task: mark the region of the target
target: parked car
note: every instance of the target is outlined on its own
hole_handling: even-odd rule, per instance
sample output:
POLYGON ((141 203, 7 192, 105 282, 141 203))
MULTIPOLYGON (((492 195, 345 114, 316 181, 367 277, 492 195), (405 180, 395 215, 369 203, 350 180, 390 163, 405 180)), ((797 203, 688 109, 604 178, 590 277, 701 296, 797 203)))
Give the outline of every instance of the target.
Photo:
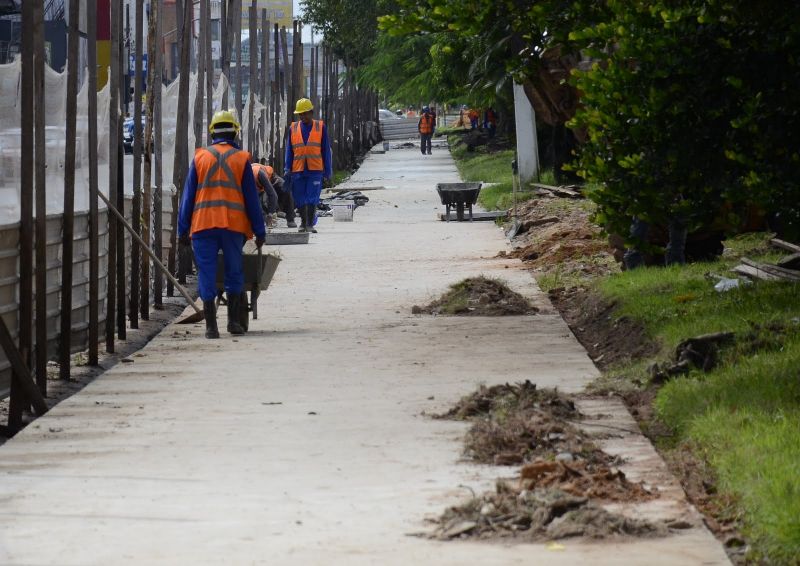
POLYGON ((399 116, 390 110, 386 109, 379 109, 379 120, 391 120, 402 119, 402 116, 399 116))
MULTIPOLYGON (((133 152, 134 138, 134 120, 131 116, 125 119, 123 126, 123 142, 124 152, 128 154, 133 152)), ((141 122, 142 132, 144 132, 145 124, 145 118, 142 116, 141 122)))

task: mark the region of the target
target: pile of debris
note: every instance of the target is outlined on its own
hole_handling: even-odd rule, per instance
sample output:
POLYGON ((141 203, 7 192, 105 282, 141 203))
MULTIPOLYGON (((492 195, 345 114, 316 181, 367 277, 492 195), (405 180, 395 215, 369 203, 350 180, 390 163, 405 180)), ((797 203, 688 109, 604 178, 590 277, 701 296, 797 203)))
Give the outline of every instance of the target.
POLYGON ((791 255, 786 256, 773 265, 759 262, 744 257, 740 259, 740 265, 733 268, 734 272, 752 279, 772 281, 787 281, 796 283, 800 281, 800 246, 775 238, 770 240, 770 244, 776 248, 791 252, 791 255))
POLYGON ((534 314, 539 311, 535 306, 531 305, 526 298, 511 289, 502 281, 481 276, 466 279, 451 286, 450 290, 437 299, 425 306, 412 306, 412 314, 425 314, 459 316, 505 316, 534 314))
MULTIPOLYGON (((539 189, 536 197, 517 206, 518 231, 512 242, 514 248, 509 256, 520 259, 538 275, 557 273, 564 279, 600 276, 619 271, 619 267, 613 255, 613 249, 599 226, 592 222, 593 205, 587 200, 578 198, 579 192, 575 196, 555 197, 552 190, 539 189)), ((509 217, 513 217, 513 208, 509 213, 509 217)))
POLYGON ((609 512, 585 497, 572 495, 556 489, 515 489, 506 482, 498 481, 496 491, 472 499, 465 504, 448 508, 437 522, 438 526, 431 537, 441 540, 473 538, 485 539, 514 537, 531 541, 554 540, 572 537, 605 538, 612 537, 653 537, 666 535, 668 530, 666 525, 626 517, 620 514, 609 512))
POLYGON ((649 536, 666 533, 665 527, 611 513, 599 506, 595 501, 645 501, 659 496, 642 484, 629 481, 623 472, 615 467, 616 459, 602 451, 575 424, 582 416, 571 399, 554 389, 539 389, 531 381, 481 388, 462 399, 447 412, 437 417, 472 421, 472 425, 466 437, 465 454, 475 461, 500 465, 523 464, 517 480, 498 480, 495 491, 446 510, 437 522, 438 527, 432 536, 444 540, 475 537, 484 538, 519 536, 530 540, 553 539, 577 536, 600 538, 619 535, 649 536))

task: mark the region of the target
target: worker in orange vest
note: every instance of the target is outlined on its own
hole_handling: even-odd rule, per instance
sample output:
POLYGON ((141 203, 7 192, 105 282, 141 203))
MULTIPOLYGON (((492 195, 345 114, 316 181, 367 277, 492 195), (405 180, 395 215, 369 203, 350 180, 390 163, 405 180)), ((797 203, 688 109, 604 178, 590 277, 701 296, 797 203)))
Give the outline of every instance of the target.
POLYGON ((212 146, 197 149, 184 186, 179 211, 178 234, 182 245, 192 245, 198 270, 198 285, 205 312, 206 338, 219 338, 215 307, 217 259, 219 251, 223 252, 225 271, 224 286, 227 296, 228 332, 235 335, 244 334, 244 329, 239 321, 246 306, 246 297, 243 292, 242 249, 244 242, 255 234, 257 248, 264 244, 266 231, 260 202, 250 163, 250 155, 235 143, 241 127, 231 111, 223 110, 215 113, 209 127, 212 138, 212 146))
POLYGON ((270 179, 274 173, 274 169, 270 166, 260 163, 253 163, 251 166, 256 185, 259 192, 259 196, 262 206, 262 211, 265 216, 268 228, 273 228, 277 223, 278 197, 277 193, 270 179))
POLYGON ((468 112, 468 116, 470 123, 471 129, 477 129, 479 125, 479 119, 480 115, 477 109, 471 108, 468 112))
POLYGON ((285 169, 290 180, 295 204, 300 214, 301 224, 299 231, 317 233, 315 226, 316 209, 319 202, 324 180, 332 178, 332 155, 326 127, 323 121, 313 119, 313 105, 309 99, 304 98, 297 100, 295 112, 299 120, 292 123, 289 130, 289 141, 286 145, 285 160, 285 169))
POLYGON ((423 108, 423 112, 418 123, 418 130, 420 134, 421 143, 420 143, 422 155, 426 154, 431 155, 432 143, 432 139, 435 128, 435 118, 427 106, 423 108))

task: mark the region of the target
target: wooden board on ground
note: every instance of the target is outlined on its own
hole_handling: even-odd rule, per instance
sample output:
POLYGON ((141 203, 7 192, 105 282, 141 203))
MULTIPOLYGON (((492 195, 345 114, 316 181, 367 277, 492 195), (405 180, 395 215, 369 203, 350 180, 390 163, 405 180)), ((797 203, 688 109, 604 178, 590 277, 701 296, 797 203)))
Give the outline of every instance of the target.
POLYGON ((278 245, 291 245, 308 244, 309 240, 309 233, 291 232, 271 232, 266 235, 265 241, 265 245, 271 246, 278 245))
POLYGON ((548 191, 560 197, 571 198, 583 198, 583 196, 576 188, 578 187, 556 186, 539 183, 530 183, 533 187, 547 191, 548 191))
MULTIPOLYGON (((499 219, 504 219, 508 216, 506 211, 491 211, 487 212, 473 212, 473 221, 493 221, 499 219)), ((447 216, 443 213, 438 213, 437 216, 440 221, 445 221, 447 216)), ((456 219, 454 214, 451 214, 451 221, 455 221, 456 219)), ((464 221, 469 222, 468 215, 465 215, 464 221)))
POLYGON ((800 271, 785 269, 774 265, 762 263, 744 257, 740 259, 742 264, 733 269, 735 272, 766 280, 781 280, 795 282, 800 282, 800 271))
POLYGON ((770 243, 775 247, 788 251, 795 253, 800 253, 800 245, 790 243, 779 239, 775 238, 770 240, 770 243))

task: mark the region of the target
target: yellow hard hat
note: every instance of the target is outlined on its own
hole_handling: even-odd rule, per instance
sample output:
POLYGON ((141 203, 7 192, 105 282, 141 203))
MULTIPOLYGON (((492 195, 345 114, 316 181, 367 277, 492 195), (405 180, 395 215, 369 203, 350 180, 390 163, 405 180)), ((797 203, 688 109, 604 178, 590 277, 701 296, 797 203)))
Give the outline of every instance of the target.
POLYGON ((314 108, 312 102, 306 98, 302 98, 297 101, 296 106, 296 110, 295 108, 294 114, 300 114, 311 111, 314 108))
POLYGON ((240 129, 240 125, 232 112, 228 110, 220 110, 214 114, 209 127, 209 132, 213 134, 218 133, 234 132, 238 135, 240 129), (218 128, 217 126, 222 124, 229 124, 233 127, 223 128, 218 128))

